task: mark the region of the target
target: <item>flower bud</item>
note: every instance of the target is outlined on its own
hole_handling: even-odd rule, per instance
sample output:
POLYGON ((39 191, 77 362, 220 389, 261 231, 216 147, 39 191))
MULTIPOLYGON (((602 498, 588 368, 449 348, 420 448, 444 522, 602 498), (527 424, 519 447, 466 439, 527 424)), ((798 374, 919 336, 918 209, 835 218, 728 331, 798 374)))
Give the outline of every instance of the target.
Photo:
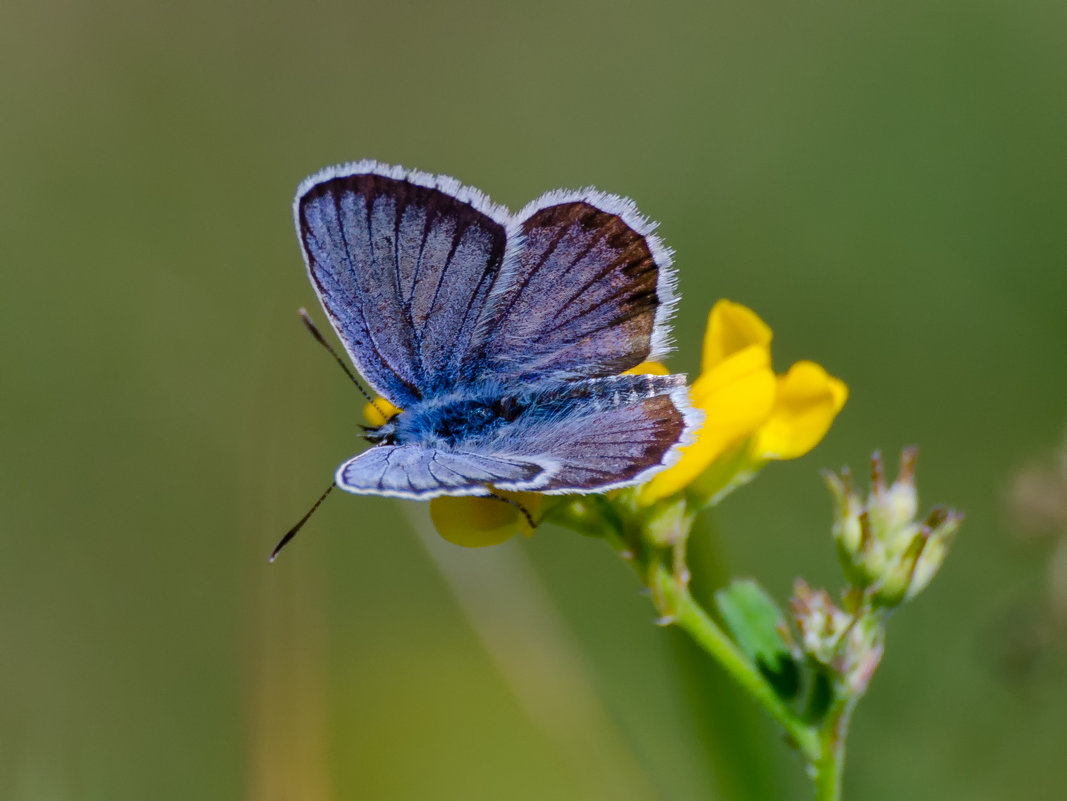
POLYGON ((828 670, 842 693, 856 698, 864 693, 883 655, 884 628, 877 614, 860 614, 858 609, 848 612, 838 607, 825 590, 813 591, 803 580, 797 579, 791 605, 800 635, 800 649, 802 653, 828 670))
POLYGON ((456 545, 469 548, 479 548, 503 543, 519 532, 531 537, 533 530, 530 516, 537 513, 542 496, 531 493, 519 493, 498 491, 493 497, 473 496, 442 496, 430 500, 430 516, 435 528, 444 539, 456 545))
POLYGON ((920 532, 915 534, 905 550, 897 559, 886 565, 880 580, 875 586, 873 599, 876 606, 895 607, 912 594, 911 587, 916 568, 927 541, 920 532))
POLYGON ((823 471, 823 476, 834 498, 835 511, 832 532, 838 547, 839 557, 849 579, 854 584, 862 586, 866 583, 864 575, 853 570, 849 555, 861 550, 864 535, 860 515, 853 511, 859 502, 852 492, 851 472, 845 466, 839 476, 827 471, 823 471))
POLYGON ((803 653, 813 658, 821 664, 828 665, 832 662, 836 648, 836 642, 840 634, 848 626, 849 616, 835 605, 828 593, 824 590, 813 591, 802 579, 797 579, 791 605, 800 635, 800 646, 803 653))
POLYGON ((914 568, 908 593, 905 600, 909 600, 926 587, 940 568, 963 520, 963 514, 943 507, 937 507, 931 514, 920 533, 925 540, 926 544, 917 560, 914 568))
POLYGON ((887 487, 881 455, 877 452, 872 456, 870 490, 864 500, 853 489, 850 474, 846 468, 840 475, 826 474, 826 480, 834 499, 835 510, 833 531, 842 565, 847 578, 856 587, 868 592, 875 606, 891 608, 913 597, 927 585, 940 567, 962 519, 962 514, 939 507, 922 523, 915 519, 918 503, 914 477, 917 448, 906 448, 902 454, 897 480, 887 487))

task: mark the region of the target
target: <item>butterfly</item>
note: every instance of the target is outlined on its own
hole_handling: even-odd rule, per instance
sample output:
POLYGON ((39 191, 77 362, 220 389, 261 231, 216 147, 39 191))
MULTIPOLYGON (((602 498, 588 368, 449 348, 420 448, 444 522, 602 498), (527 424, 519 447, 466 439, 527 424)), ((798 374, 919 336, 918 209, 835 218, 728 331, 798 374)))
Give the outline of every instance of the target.
POLYGON ((295 224, 310 279, 325 312, 353 364, 372 389, 403 411, 364 435, 375 445, 337 467, 334 485, 348 492, 423 500, 442 495, 492 495, 496 490, 588 494, 638 484, 673 463, 701 421, 701 412, 690 407, 684 375, 623 375, 643 361, 661 358, 669 349, 668 319, 677 301, 670 254, 630 200, 592 190, 548 192, 515 214, 455 180, 367 160, 323 169, 300 183, 294 203, 295 224))

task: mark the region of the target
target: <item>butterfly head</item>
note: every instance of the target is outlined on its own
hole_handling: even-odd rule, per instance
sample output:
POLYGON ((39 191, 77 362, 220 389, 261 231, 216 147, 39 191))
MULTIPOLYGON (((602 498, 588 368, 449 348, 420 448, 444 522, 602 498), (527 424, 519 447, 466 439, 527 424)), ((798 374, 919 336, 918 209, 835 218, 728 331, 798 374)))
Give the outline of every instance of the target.
POLYGON ((386 421, 383 425, 375 427, 371 426, 361 426, 364 438, 374 444, 394 444, 396 440, 396 435, 397 425, 395 417, 386 421))

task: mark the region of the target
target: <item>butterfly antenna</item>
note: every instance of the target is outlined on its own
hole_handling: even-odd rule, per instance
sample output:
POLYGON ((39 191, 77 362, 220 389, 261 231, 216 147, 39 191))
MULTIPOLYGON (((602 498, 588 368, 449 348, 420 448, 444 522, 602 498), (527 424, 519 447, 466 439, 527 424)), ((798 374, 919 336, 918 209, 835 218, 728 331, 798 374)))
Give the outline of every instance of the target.
POLYGON ((373 397, 364 387, 356 376, 325 338, 312 321, 304 308, 300 308, 299 313, 304 325, 316 340, 329 352, 368 401, 384 418, 388 419, 389 415, 380 408, 373 397))
POLYGON ((282 549, 290 542, 318 508, 335 487, 336 483, 331 483, 330 485, 298 523, 289 530, 277 544, 270 554, 268 562, 273 563, 282 549))
POLYGON ((535 529, 537 525, 530 513, 522 504, 512 499, 490 492, 486 497, 501 501, 511 505, 518 509, 524 516, 531 528, 535 529))

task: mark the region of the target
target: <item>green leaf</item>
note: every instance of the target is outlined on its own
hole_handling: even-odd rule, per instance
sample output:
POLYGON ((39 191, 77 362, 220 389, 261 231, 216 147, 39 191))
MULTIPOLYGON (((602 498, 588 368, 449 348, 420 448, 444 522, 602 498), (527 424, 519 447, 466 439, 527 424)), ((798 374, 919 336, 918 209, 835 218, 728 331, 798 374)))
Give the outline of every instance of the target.
POLYGON ((799 688, 800 671, 779 631, 785 624, 784 616, 775 602, 757 582, 751 579, 736 580, 715 594, 716 604, 725 623, 739 647, 757 666, 784 700, 796 698, 799 688))
POLYGON ((815 665, 813 672, 810 672, 810 679, 803 711, 804 719, 814 724, 821 722, 824 718, 834 700, 833 680, 828 674, 826 668, 820 665, 815 665))

